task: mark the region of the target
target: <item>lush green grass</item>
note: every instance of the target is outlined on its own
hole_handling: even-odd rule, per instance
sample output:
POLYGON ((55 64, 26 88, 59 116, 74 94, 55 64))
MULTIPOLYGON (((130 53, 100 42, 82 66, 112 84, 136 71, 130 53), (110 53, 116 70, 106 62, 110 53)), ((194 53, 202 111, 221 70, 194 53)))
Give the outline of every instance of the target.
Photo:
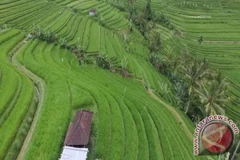
POLYGON ((23 121, 26 118, 32 118, 34 114, 27 114, 28 110, 35 100, 33 99, 34 93, 34 87, 32 82, 25 76, 20 72, 10 63, 10 59, 9 54, 15 45, 24 38, 24 34, 20 34, 19 30, 7 30, 0 33, 0 39, 1 43, 0 48, 1 51, 0 58, 1 82, 0 89, 1 94, 0 99, 1 108, 0 106, 0 135, 3 139, 0 140, 1 145, 0 154, 0 159, 2 159, 6 156, 11 157, 10 154, 16 154, 20 151, 21 147, 29 128, 29 122, 23 121), (25 127, 21 126, 25 124, 25 127))
POLYGON ((91 27, 91 30, 89 38, 89 43, 87 48, 87 52, 94 52, 99 51, 99 49, 100 41, 99 43, 100 37, 100 27, 97 23, 93 23, 91 27))
POLYGON ((79 0, 78 2, 74 1, 66 6, 69 6, 67 7, 75 8, 81 13, 87 15, 89 14, 90 9, 94 8, 97 12, 98 17, 95 19, 102 19, 105 26, 113 30, 119 30, 124 29, 128 27, 128 22, 127 20, 121 12, 117 9, 113 7, 107 3, 102 1, 90 0, 79 0))
POLYGON ((64 51, 57 46, 51 45, 34 40, 27 43, 29 49, 21 50, 19 57, 19 61, 36 74, 44 79, 48 85, 46 92, 46 97, 42 112, 34 135, 29 148, 26 159, 31 159, 37 155, 39 159, 49 159, 57 157, 60 150, 70 117, 70 111, 78 106, 87 107, 92 104, 91 109, 95 112, 94 117, 94 124, 97 128, 96 147, 94 151, 95 158, 112 159, 122 159, 125 157, 136 159, 160 159, 164 153, 167 155, 170 147, 176 155, 168 156, 183 159, 194 159, 191 150, 191 142, 186 136, 184 132, 168 110, 150 97, 146 92, 140 82, 134 82, 133 80, 120 77, 120 76, 92 66, 85 66, 77 67, 77 62, 74 56, 64 51), (77 96, 71 92, 73 87, 78 90, 87 94, 84 96, 87 101, 76 101, 73 97, 77 96), (175 141, 168 141, 168 147, 163 147, 165 144, 164 138, 171 135, 175 138, 175 141), (164 129, 167 134, 161 134, 162 126, 168 125, 170 129, 164 129), (183 145, 185 150, 179 158, 183 145), (54 134, 49 134, 57 130, 59 131, 54 134), (51 153, 45 151, 51 149, 51 153), (71 102, 75 101, 74 106, 71 102), (164 115, 160 114, 164 111, 164 115))

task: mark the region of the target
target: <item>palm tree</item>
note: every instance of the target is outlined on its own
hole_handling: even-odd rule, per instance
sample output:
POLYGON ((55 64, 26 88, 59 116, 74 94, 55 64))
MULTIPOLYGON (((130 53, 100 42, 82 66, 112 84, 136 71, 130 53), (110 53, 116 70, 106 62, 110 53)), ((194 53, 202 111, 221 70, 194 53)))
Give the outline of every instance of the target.
POLYGON ((188 59, 188 60, 184 62, 184 66, 181 67, 182 70, 185 78, 189 84, 188 95, 189 93, 189 98, 188 102, 186 106, 185 113, 188 113, 191 103, 194 98, 195 89, 199 87, 201 81, 208 73, 209 75, 208 64, 205 58, 201 61, 194 60, 188 59))
POLYGON ((199 89, 197 89, 195 90, 198 95, 200 99, 202 104, 204 104, 206 114, 208 115, 225 114, 225 112, 223 108, 230 98, 227 96, 226 91, 228 84, 225 78, 222 78, 221 74, 219 73, 218 73, 214 80, 210 82, 201 83, 199 89))
POLYGON ((159 80, 158 84, 159 82, 159 87, 160 88, 156 89, 156 91, 160 96, 160 98, 161 96, 164 100, 169 101, 169 95, 171 94, 171 90, 168 84, 164 82, 160 82, 159 80))
POLYGON ((149 48, 151 52, 155 52, 159 51, 159 50, 161 47, 161 42, 160 33, 156 31, 151 31, 153 32, 149 33, 148 40, 149 38, 149 48))
POLYGON ((152 15, 151 4, 151 0, 147 0, 147 2, 145 12, 146 15, 145 15, 148 21, 150 21, 152 19, 152 15))
POLYGON ((51 31, 47 31, 45 34, 45 40, 49 43, 54 43, 57 39, 56 35, 51 31))
POLYGON ((128 57, 127 57, 124 55, 123 59, 121 61, 121 68, 127 70, 128 68, 128 57))
POLYGON ((67 48, 67 40, 66 42, 65 38, 61 38, 59 39, 59 43, 61 47, 62 48, 67 48))
POLYGON ((104 69, 110 69, 111 64, 109 58, 105 55, 99 54, 96 58, 96 62, 97 66, 98 66, 104 69))
POLYGON ((198 41, 201 45, 203 41, 203 36, 200 36, 199 40, 198 41))
POLYGON ((173 51, 170 49, 167 53, 166 55, 159 54, 154 52, 151 53, 149 57, 151 63, 157 70, 166 75, 169 76, 167 77, 172 76, 168 74, 172 74, 176 75, 177 72, 176 72, 179 66, 179 60, 175 54, 171 52, 173 51))
POLYGON ((148 28, 148 24, 145 16, 145 12, 144 14, 145 11, 140 11, 142 12, 137 13, 132 16, 132 19, 135 24, 138 28, 140 32, 143 36, 146 36, 146 33, 148 29, 146 28, 148 28))
POLYGON ((171 75, 167 75, 170 76, 171 76, 171 77, 176 75, 177 73, 177 71, 180 65, 179 59, 176 54, 174 54, 172 49, 168 49, 167 53, 165 57, 166 58, 161 59, 163 60, 163 63, 165 63, 167 68, 166 68, 171 75))
POLYGON ((130 18, 129 21, 129 31, 132 32, 133 30, 133 25, 132 18, 130 18))
POLYGON ((40 37, 43 33, 44 31, 39 25, 35 25, 34 23, 33 28, 33 34, 37 36, 38 38, 42 38, 40 37))

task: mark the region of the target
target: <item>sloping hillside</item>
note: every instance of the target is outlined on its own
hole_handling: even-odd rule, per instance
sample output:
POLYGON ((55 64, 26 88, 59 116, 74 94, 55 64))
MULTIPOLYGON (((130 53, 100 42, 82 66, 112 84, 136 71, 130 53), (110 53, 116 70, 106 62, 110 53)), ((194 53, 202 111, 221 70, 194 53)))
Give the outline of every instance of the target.
MULTIPOLYGON (((124 2, 110 1, 106 2, 94 0, 57 0, 53 1, 39 0, 6 0, 0 2, 0 106, 0 159, 50 160, 59 158, 67 128, 76 111, 80 109, 87 109, 94 112, 94 118, 92 127, 88 159, 117 160, 153 160, 174 159, 181 160, 206 159, 210 157, 193 155, 192 135, 194 130, 194 125, 186 115, 175 106, 177 102, 170 88, 163 98, 154 92, 163 84, 171 85, 168 79, 154 68, 149 60, 149 50, 146 40, 136 28, 129 32, 128 14, 113 6, 117 3, 123 7, 128 5, 124 2), (49 42, 32 37, 43 31, 48 37, 56 36, 57 41, 49 42), (109 60, 109 68, 99 67, 99 59, 109 60), (90 16, 89 12, 93 7, 98 11, 97 16, 90 16), (68 47, 76 47, 78 52, 69 51, 68 47), (112 66, 116 67, 111 70, 112 66)), ((167 52, 167 48, 172 48, 174 53, 178 54, 186 49, 195 56, 206 56, 213 67, 220 68, 232 84, 228 92, 235 97, 233 101, 226 110, 229 117, 236 121, 239 120, 240 109, 236 107, 240 103, 239 55, 239 27, 237 15, 239 13, 232 3, 222 3, 217 1, 207 6, 202 2, 181 3, 177 1, 163 1, 159 4, 153 0, 152 9, 162 8, 163 12, 169 17, 174 25, 184 34, 180 38, 167 28, 159 24, 157 26, 162 35, 164 47, 161 52, 167 52), (200 46, 197 40, 201 35, 205 38, 200 46)), ((143 0, 136 1, 136 6, 140 8, 146 4, 143 0)))

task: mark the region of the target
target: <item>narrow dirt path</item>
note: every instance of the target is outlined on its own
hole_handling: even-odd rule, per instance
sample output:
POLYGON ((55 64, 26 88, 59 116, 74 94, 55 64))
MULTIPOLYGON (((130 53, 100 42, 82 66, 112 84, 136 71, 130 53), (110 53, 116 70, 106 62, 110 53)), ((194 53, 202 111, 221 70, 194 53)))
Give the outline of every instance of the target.
POLYGON ((217 44, 240 44, 240 41, 218 41, 210 40, 206 40, 201 43, 217 44))
POLYGON ((46 85, 45 81, 30 71, 31 70, 26 69, 24 65, 20 64, 17 60, 17 56, 19 48, 21 48, 28 39, 29 38, 25 38, 24 40, 17 44, 13 50, 11 51, 10 55, 11 57, 12 55, 11 60, 13 64, 18 70, 26 75, 35 85, 37 94, 38 101, 36 113, 35 112, 34 118, 29 131, 24 142, 20 152, 18 156, 17 160, 23 160, 27 149, 31 140, 39 118, 40 112, 42 108, 44 100, 45 87, 46 85))
POLYGON ((163 101, 155 95, 151 89, 148 89, 147 91, 153 99, 157 100, 159 102, 169 110, 176 119, 177 121, 181 126, 184 130, 188 138, 192 141, 193 141, 193 133, 191 133, 191 132, 186 125, 182 118, 179 114, 174 108, 163 101))
MULTIPOLYGON (((231 40, 228 41, 224 40, 220 41, 222 40, 204 40, 203 39, 202 44, 240 44, 240 41, 239 40, 235 41, 231 40)), ((193 41, 197 42, 200 40, 196 39, 192 39, 193 41)))

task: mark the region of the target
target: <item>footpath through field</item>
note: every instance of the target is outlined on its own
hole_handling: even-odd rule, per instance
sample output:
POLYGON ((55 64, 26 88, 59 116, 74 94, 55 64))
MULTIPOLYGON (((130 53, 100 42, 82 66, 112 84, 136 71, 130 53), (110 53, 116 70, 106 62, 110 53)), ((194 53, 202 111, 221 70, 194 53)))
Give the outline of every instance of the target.
POLYGON ((37 110, 35 114, 34 118, 29 131, 23 145, 19 154, 17 160, 23 160, 26 152, 26 150, 31 140, 39 118, 40 112, 42 108, 44 100, 45 87, 46 85, 45 81, 33 73, 29 70, 25 68, 25 66, 21 64, 17 61, 17 57, 18 51, 24 44, 28 39, 29 38, 26 38, 20 42, 15 46, 11 52, 12 57, 11 60, 13 64, 18 70, 26 75, 35 85, 37 89, 36 92, 37 92, 38 100, 37 110))
POLYGON ((157 100, 160 103, 168 109, 176 119, 177 121, 183 128, 188 138, 192 141, 193 139, 193 135, 189 129, 186 125, 182 118, 176 110, 171 106, 166 103, 156 96, 152 90, 153 89, 148 89, 147 91, 153 99, 157 100))

